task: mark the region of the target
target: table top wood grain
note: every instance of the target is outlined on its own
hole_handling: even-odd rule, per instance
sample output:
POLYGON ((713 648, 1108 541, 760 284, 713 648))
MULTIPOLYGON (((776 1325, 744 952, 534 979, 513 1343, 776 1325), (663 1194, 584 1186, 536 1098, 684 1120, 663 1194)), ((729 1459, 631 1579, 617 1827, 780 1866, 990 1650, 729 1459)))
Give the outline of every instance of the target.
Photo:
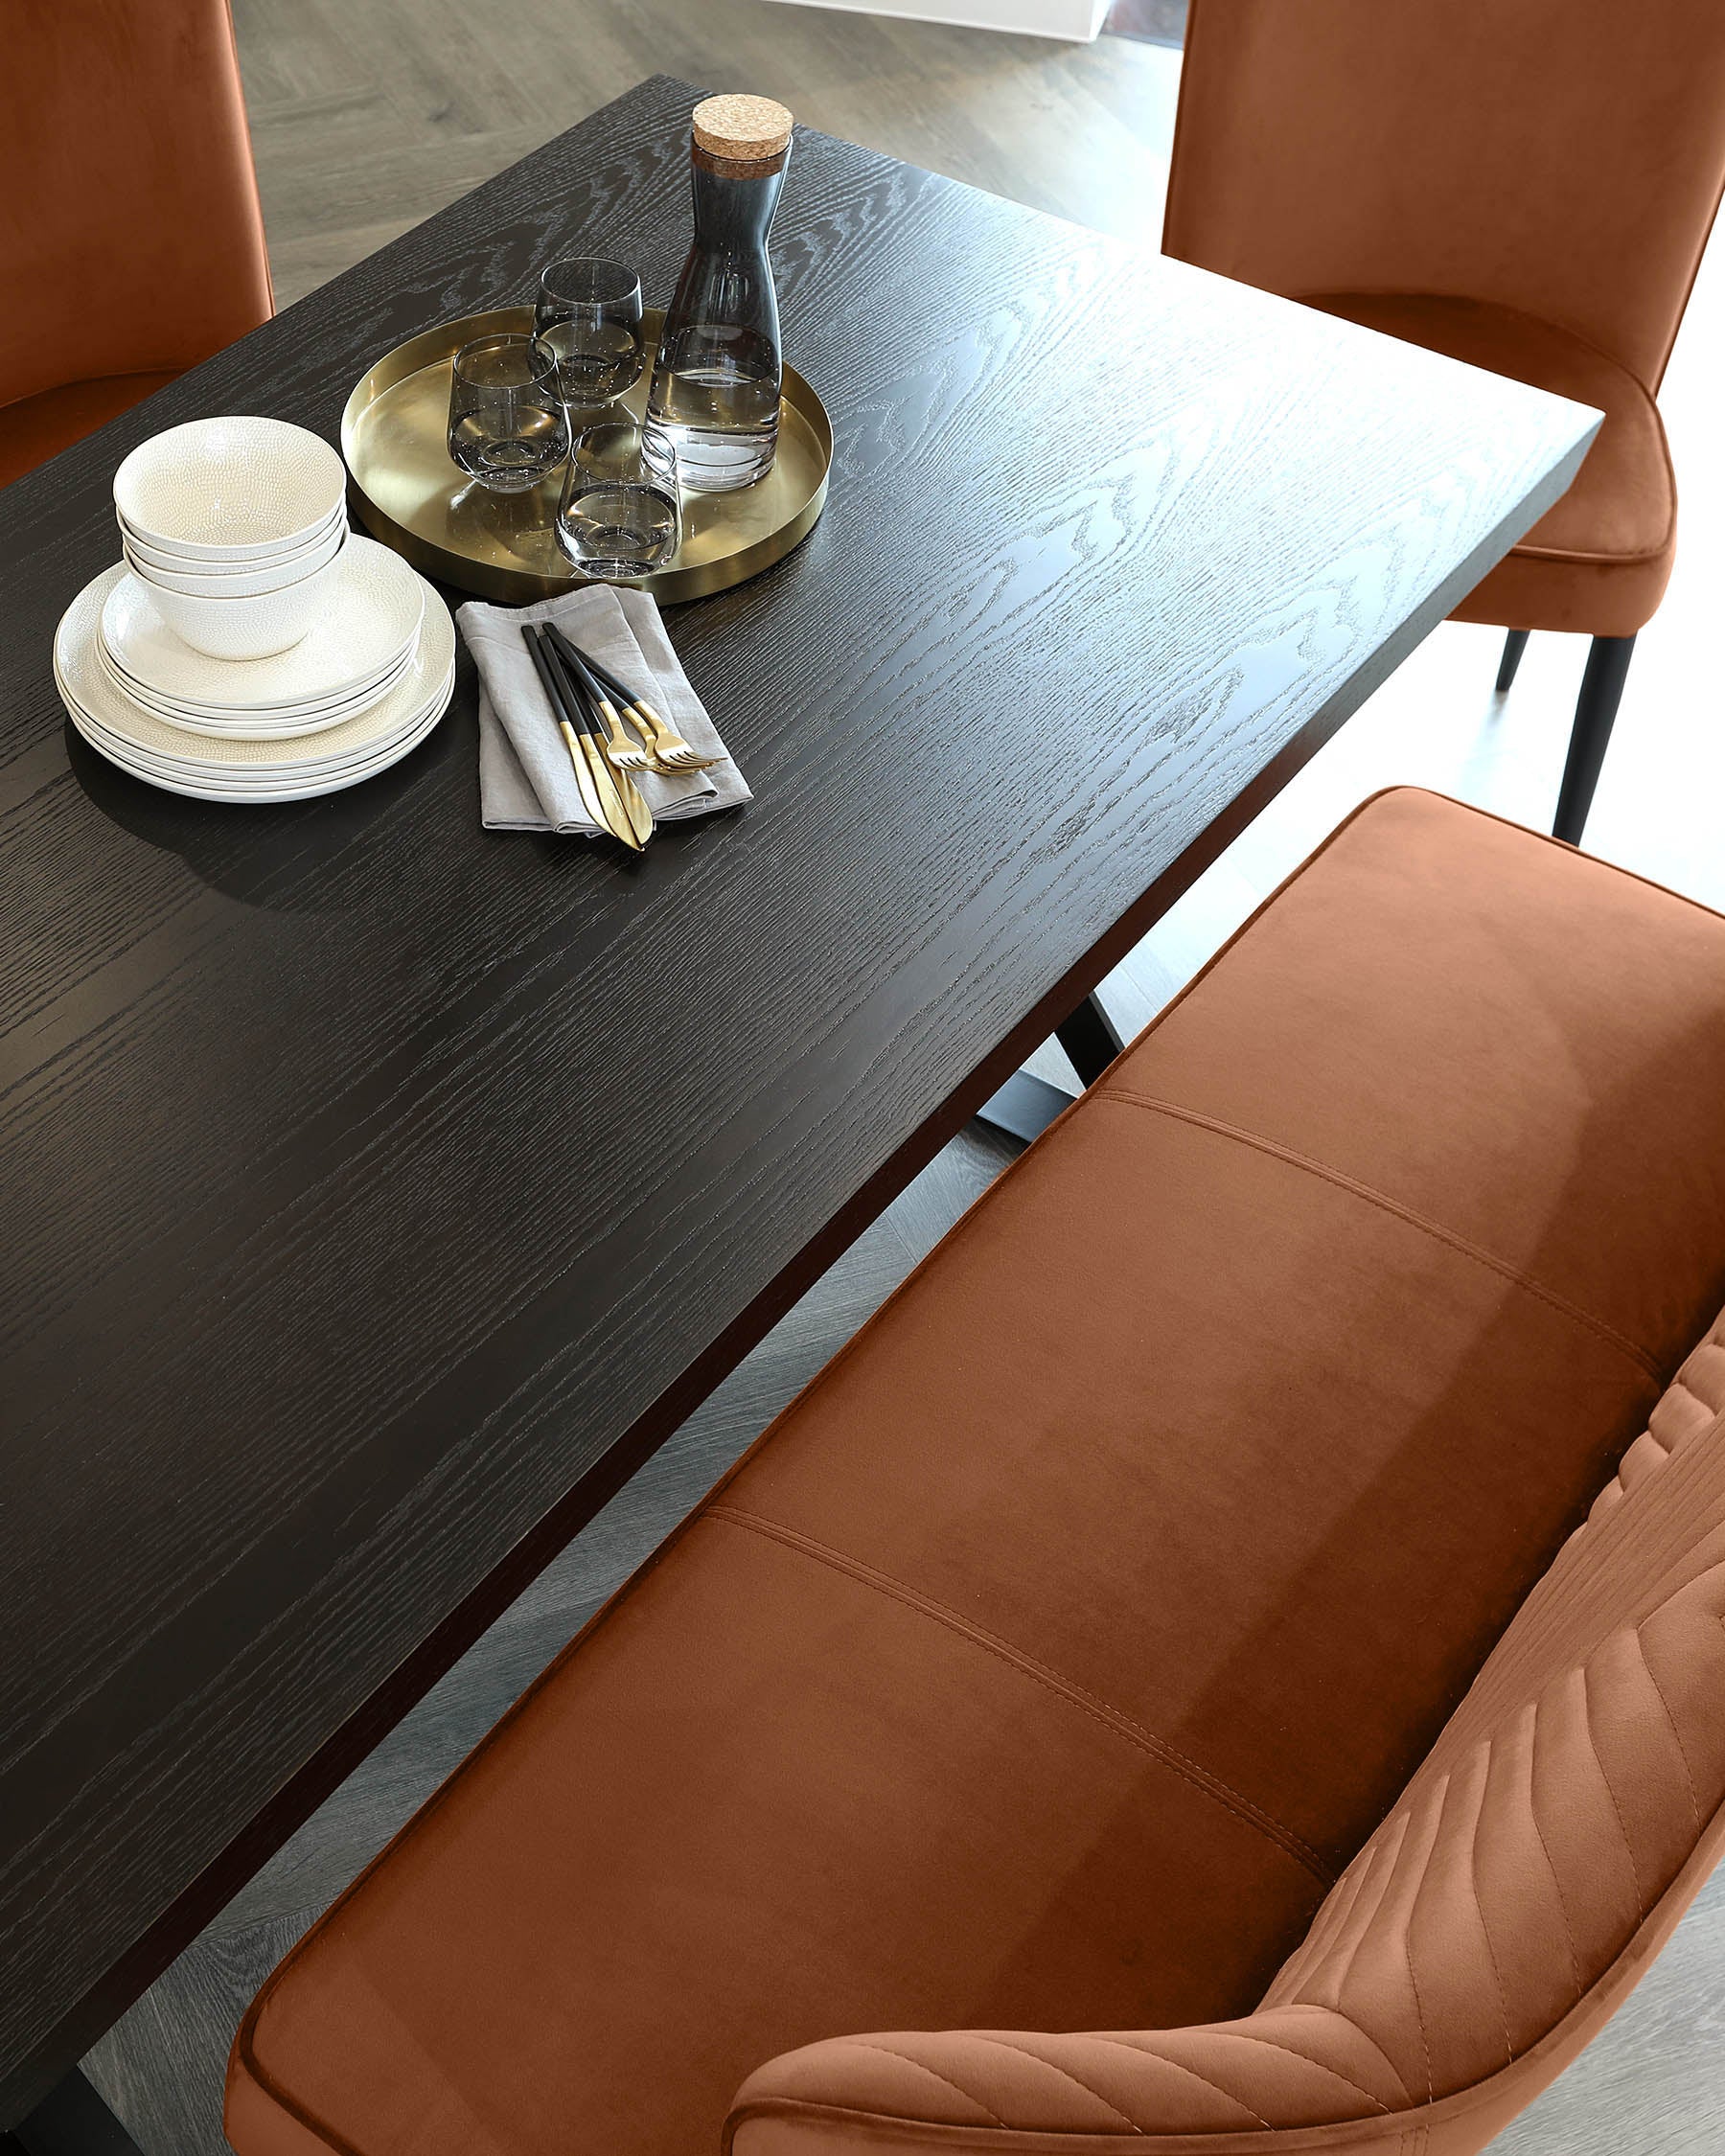
POLYGON ((7 492, 0 710, 0 1545, 8 1611, 0 1670, 0 2122, 22 2112, 1557 493, 1585 449, 1592 414, 816 134, 798 138, 774 237, 789 355, 826 397, 838 436, 829 509, 801 550, 754 583, 669 617, 681 655, 758 795, 746 812, 665 830, 639 865, 579 842, 485 835, 477 823, 473 675, 466 659, 450 717, 402 766, 343 796, 287 808, 219 808, 155 792, 109 768, 69 733, 49 675, 52 629, 77 589, 116 559, 110 473, 139 438, 205 412, 267 411, 334 437, 349 385, 382 350, 444 318, 520 299, 552 255, 624 247, 662 300, 686 242, 686 86, 656 78, 7 492))

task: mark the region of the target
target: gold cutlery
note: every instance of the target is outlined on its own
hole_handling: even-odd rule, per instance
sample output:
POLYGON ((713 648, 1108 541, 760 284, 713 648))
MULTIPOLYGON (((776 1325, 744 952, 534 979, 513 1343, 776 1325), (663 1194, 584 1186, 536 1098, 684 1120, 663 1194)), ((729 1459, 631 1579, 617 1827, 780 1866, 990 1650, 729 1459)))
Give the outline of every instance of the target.
POLYGON ((594 823, 638 853, 652 830, 652 819, 632 782, 630 790, 639 807, 639 814, 632 814, 619 791, 618 778, 606 760, 579 699, 575 697, 558 666, 556 648, 543 638, 543 632, 525 628, 522 633, 568 750, 583 806, 594 823))
POLYGON ((593 781, 590 766, 582 754, 579 740, 568 719, 564 715, 546 658, 531 630, 525 628, 523 635, 554 717, 567 747, 584 811, 600 829, 608 828, 604 811, 593 781))
POLYGON ((722 759, 702 753, 656 712, 654 707, 643 699, 638 698, 627 706, 624 714, 638 730, 647 744, 646 759, 650 767, 665 772, 692 771, 710 768, 722 759))
MULTIPOLYGON (((623 727, 621 721, 614 721, 617 726, 618 740, 615 754, 620 767, 632 769, 649 769, 664 773, 668 768, 660 764, 651 752, 647 744, 650 738, 644 726, 633 732, 623 727)), ((637 724, 632 710, 630 715, 632 725, 637 724)))
POLYGON ((596 789, 605 811, 606 827, 639 850, 653 835, 654 822, 649 806, 627 771, 614 769, 608 757, 604 741, 594 721, 594 712, 580 681, 573 678, 563 664, 553 641, 540 634, 554 680, 564 694, 564 707, 573 719, 582 752, 587 758, 596 789))
POLYGON ((560 656, 577 677, 586 677, 592 701, 623 739, 623 745, 613 750, 615 760, 625 768, 651 768, 666 774, 708 768, 723 759, 703 754, 670 725, 644 698, 634 696, 609 669, 576 647, 555 624, 548 626, 560 656), (622 716, 637 733, 645 746, 636 748, 619 724, 612 697, 622 701, 622 716))
POLYGON ((609 760, 616 770, 623 771, 650 768, 646 752, 634 736, 625 728, 609 700, 604 700, 599 705, 589 707, 604 729, 602 745, 609 760))
MULTIPOLYGON (((613 712, 604 721, 590 700, 585 698, 580 684, 564 673, 564 679, 578 701, 583 703, 592 726, 592 740, 601 760, 610 772, 623 812, 636 838, 644 845, 655 828, 651 808, 635 783, 629 767, 620 762, 613 744, 612 731, 620 738, 622 731, 613 712)), ((561 666, 554 648, 550 654, 554 668, 561 666)))
MULTIPOLYGON (((647 746, 637 745, 636 734, 625 728, 605 688, 592 671, 592 663, 574 646, 555 624, 547 624, 548 634, 565 670, 584 684, 590 708, 604 723, 610 759, 618 770, 655 769, 663 772, 671 768, 657 762, 647 746)), ((648 738, 632 709, 629 714, 643 742, 648 738)))

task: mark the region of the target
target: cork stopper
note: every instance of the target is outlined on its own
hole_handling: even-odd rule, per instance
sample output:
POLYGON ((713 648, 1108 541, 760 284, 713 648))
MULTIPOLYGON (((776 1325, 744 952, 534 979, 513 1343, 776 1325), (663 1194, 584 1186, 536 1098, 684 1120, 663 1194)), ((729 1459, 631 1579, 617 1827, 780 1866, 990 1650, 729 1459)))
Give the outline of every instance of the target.
POLYGON ((693 108, 693 132, 696 145, 709 156, 724 162, 755 163, 775 158, 790 146, 794 116, 784 105, 771 99, 756 95, 725 94, 707 98, 693 108))

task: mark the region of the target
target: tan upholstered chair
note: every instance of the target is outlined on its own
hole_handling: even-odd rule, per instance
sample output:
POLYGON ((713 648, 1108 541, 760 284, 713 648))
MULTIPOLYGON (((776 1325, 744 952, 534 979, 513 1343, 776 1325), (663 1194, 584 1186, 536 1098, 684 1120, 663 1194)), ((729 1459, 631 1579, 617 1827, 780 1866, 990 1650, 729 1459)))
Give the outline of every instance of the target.
POLYGON ((227 0, 29 0, 10 11, 7 26, 8 123, 0 132, 0 484, 14 479, 266 319, 272 310, 269 274, 227 0))
POLYGON ((1165 252, 1602 409, 1605 423, 1571 490, 1456 610, 1456 617, 1509 630, 1497 687, 1507 690, 1530 630, 1578 631, 1593 637, 1553 826, 1559 837, 1579 841, 1638 632, 1658 607, 1673 562, 1677 495, 1655 398, 1725 181, 1725 8, 1708 0, 1192 0, 1163 240, 1165 252))

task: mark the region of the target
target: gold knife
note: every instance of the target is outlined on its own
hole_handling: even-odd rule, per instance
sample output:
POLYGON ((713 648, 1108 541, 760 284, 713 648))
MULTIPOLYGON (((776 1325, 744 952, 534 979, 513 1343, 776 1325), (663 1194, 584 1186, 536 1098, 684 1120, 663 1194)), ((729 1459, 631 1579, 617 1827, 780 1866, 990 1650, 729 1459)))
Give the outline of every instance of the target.
POLYGON ((643 845, 652 835, 655 828, 652 811, 629 770, 616 764, 610 752, 611 745, 601 736, 596 742, 602 762, 612 779, 624 812, 636 837, 643 845))
POLYGON ((654 829, 652 812, 622 757, 632 745, 613 711, 603 705, 596 714, 595 736, 603 757, 613 777, 625 810, 637 835, 644 842, 654 829))
POLYGON ((583 752, 586 745, 583 738, 577 735, 567 720, 560 719, 560 729, 566 744, 583 807, 591 821, 602 830, 610 830, 610 822, 595 783, 587 756, 583 752))
POLYGON ((637 828, 636 818, 625 802, 615 774, 607 761, 597 739, 588 732, 576 737, 581 753, 586 759, 593 785, 601 803, 604 826, 634 851, 641 851, 653 829, 652 820, 637 791, 632 788, 645 819, 645 830, 637 828))
POLYGON ((585 671, 571 666, 564 655, 564 639, 552 629, 544 640, 555 673, 588 721, 589 737, 598 754, 601 770, 610 774, 623 813, 636 837, 643 846, 655 829, 652 811, 631 773, 614 753, 626 744, 614 713, 594 689, 585 671))

